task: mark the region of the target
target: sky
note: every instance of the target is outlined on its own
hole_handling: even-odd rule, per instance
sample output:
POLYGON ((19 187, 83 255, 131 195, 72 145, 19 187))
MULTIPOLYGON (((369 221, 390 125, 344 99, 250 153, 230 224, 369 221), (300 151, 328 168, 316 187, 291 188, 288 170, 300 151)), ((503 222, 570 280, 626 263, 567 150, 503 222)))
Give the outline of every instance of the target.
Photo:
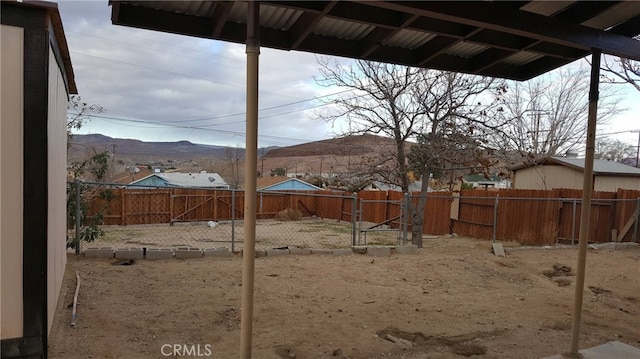
MULTIPOLYGON (((76 134, 97 133, 116 138, 128 138, 146 141, 188 141, 196 143, 244 148, 245 144, 245 83, 246 57, 244 45, 182 36, 121 26, 110 24, 111 9, 107 0, 95 1, 63 1, 58 4, 69 49, 77 87, 83 102, 102 106, 106 111, 91 118, 76 134)), ((326 102, 345 89, 321 87, 314 80, 319 74, 318 56, 308 53, 262 48, 260 53, 259 132, 259 147, 285 146, 337 137, 346 131, 346 125, 340 122, 328 123, 318 117, 318 111, 326 110, 326 102)), ((610 121, 610 125, 599 128, 598 133, 615 133, 614 137, 632 146, 640 145, 640 93, 629 86, 625 86, 622 106, 629 110, 610 121)), ((349 65, 350 59, 336 59, 343 65, 349 65)))

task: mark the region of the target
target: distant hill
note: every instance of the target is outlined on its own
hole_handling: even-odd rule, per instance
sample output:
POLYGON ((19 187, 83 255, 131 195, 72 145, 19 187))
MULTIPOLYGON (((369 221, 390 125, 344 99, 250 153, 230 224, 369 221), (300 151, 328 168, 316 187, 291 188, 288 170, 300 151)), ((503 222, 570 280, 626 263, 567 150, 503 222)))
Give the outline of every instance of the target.
MULTIPOLYGON (((108 151, 115 154, 118 159, 125 159, 131 163, 163 162, 172 161, 190 161, 205 157, 223 158, 230 147, 212 145, 196 144, 188 141, 166 142, 146 142, 134 139, 129 139, 113 138, 99 134, 91 134, 87 135, 74 135, 71 140, 68 152, 68 161, 82 159, 87 157, 87 151, 93 149, 97 151, 108 151)), ((244 149, 240 149, 239 157, 244 158, 244 149)), ((264 152, 270 151, 273 147, 266 148, 264 152)))
MULTIPOLYGON (((244 163, 244 149, 239 149, 213 145, 195 144, 188 141, 166 142, 146 142, 134 139, 113 138, 99 134, 89 135, 73 135, 68 153, 68 162, 85 159, 89 157, 88 151, 108 151, 115 154, 114 159, 122 168, 116 169, 117 173, 125 170, 124 166, 137 165, 151 165, 160 164, 166 167, 174 166, 181 169, 198 170, 203 159, 224 159, 229 149, 239 152, 240 161, 244 163)), ((362 156, 379 154, 383 151, 395 151, 395 142, 389 138, 369 134, 365 135, 349 136, 312 142, 285 147, 268 147, 259 151, 258 171, 267 174, 277 168, 284 168, 290 174, 323 173, 342 170, 362 160, 362 156)))
POLYGON ((290 157, 323 156, 359 156, 378 152, 383 148, 395 148, 395 143, 394 139, 368 134, 362 135, 354 135, 312 142, 291 146, 273 149, 266 154, 263 158, 290 157))

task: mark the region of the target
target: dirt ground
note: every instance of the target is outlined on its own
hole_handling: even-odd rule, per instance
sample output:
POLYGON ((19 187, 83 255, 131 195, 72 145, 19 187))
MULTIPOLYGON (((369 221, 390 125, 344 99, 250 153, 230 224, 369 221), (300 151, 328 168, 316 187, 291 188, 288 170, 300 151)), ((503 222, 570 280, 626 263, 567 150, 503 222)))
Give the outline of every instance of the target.
MULTIPOLYGON (((255 264, 255 301, 253 335, 253 357, 258 358, 515 358, 540 358, 565 352, 569 349, 575 281, 576 249, 534 249, 509 251, 506 258, 496 257, 490 252, 491 242, 459 238, 428 239, 418 255, 393 255, 387 258, 356 254, 342 256, 324 255, 294 255, 257 258, 255 264)), ((150 358, 185 357, 234 358, 239 354, 242 261, 238 256, 227 259, 204 258, 181 260, 138 260, 131 265, 113 265, 114 260, 87 259, 70 255, 49 345, 49 358, 150 358), (76 271, 80 274, 81 282, 75 327, 70 326, 76 271)), ((585 348, 617 340, 640 348, 640 247, 625 249, 589 249, 580 347, 585 348)))

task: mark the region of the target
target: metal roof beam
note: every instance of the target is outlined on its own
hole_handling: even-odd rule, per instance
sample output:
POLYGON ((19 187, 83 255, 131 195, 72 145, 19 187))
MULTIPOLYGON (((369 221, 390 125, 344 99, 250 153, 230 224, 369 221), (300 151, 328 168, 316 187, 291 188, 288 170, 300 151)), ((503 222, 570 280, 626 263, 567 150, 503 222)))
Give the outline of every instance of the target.
POLYGON ((213 23, 213 27, 212 36, 217 38, 220 34, 227 21, 232 5, 228 3, 217 3, 212 17, 213 23))
POLYGON ((618 5, 619 1, 577 1, 572 5, 553 15, 553 18, 569 21, 576 23, 581 23, 590 19, 600 14, 606 10, 618 5))
POLYGON ((335 0, 326 4, 321 12, 318 13, 314 12, 304 12, 296 22, 290 29, 291 48, 296 49, 312 32, 315 27, 322 19, 337 3, 335 0))
POLYGON ((603 52, 611 55, 628 57, 640 61, 640 44, 634 40, 611 32, 607 32, 536 14, 502 5, 497 2, 458 1, 442 2, 416 2, 376 1, 378 2, 367 2, 372 5, 396 11, 401 11, 439 19, 523 36, 584 50, 599 49, 603 52))
POLYGON ((199 17, 167 11, 164 11, 115 1, 112 5, 112 23, 120 25, 132 26, 149 30, 153 30, 173 33, 177 34, 207 38, 212 38, 212 33, 216 25, 212 23, 212 19, 207 17, 199 17))

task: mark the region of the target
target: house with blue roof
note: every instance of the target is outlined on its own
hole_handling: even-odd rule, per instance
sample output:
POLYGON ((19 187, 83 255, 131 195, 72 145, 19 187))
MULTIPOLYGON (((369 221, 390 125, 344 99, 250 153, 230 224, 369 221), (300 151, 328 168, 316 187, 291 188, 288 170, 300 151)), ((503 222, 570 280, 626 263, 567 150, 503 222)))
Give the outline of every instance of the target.
POLYGON ((258 191, 262 192, 273 191, 319 191, 323 189, 304 181, 297 178, 290 178, 282 176, 277 177, 266 177, 258 178, 257 185, 258 191))
POLYGON ((230 187, 218 173, 208 173, 204 172, 196 173, 168 172, 157 172, 129 183, 130 186, 143 187, 151 187, 155 188, 160 187, 200 188, 229 189, 230 187))

